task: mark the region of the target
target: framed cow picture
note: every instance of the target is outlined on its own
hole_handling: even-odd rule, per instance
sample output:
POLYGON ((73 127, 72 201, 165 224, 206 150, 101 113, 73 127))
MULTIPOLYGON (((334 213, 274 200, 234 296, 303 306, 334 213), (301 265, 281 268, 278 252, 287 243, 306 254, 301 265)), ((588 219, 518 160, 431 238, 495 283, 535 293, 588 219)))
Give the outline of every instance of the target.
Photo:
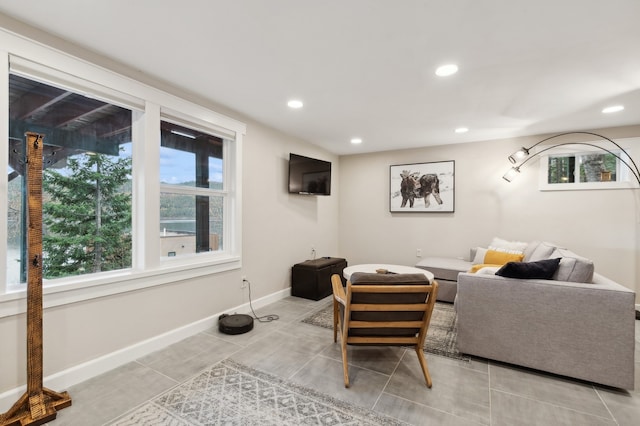
POLYGON ((390 165, 390 212, 449 213, 454 212, 455 200, 455 161, 445 161, 394 165, 390 165))

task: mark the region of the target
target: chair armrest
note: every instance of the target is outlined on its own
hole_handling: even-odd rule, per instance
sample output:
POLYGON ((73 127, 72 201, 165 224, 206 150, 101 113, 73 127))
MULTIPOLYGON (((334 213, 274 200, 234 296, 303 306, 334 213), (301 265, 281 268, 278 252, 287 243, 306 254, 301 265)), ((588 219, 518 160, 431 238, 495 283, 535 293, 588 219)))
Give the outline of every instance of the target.
POLYGON ((334 299, 346 307, 346 295, 344 289, 342 285, 342 280, 338 274, 334 274, 331 279, 334 299))

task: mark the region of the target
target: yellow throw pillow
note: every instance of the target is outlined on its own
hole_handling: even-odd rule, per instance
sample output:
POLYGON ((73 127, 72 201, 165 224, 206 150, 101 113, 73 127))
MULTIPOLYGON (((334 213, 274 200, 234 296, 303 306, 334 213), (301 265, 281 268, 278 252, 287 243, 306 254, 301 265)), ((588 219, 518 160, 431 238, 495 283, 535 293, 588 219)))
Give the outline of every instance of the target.
POLYGON ((524 259, 524 254, 520 253, 520 254, 504 252, 503 251, 487 250, 484 259, 484 264, 503 265, 509 262, 520 262, 524 259))

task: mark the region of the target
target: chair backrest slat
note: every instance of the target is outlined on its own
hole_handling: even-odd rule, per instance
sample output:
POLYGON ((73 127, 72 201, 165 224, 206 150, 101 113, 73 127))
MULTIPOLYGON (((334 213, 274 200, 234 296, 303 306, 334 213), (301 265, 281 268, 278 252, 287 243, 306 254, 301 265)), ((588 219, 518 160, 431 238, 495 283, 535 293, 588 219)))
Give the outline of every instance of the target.
POLYGON ((372 304, 369 303, 365 304, 351 304, 351 311, 366 311, 387 312, 400 311, 419 312, 427 310, 428 305, 427 303, 411 304, 372 304))
POLYGON ((348 344, 365 344, 378 345, 382 344, 387 345, 415 345, 417 342, 417 338, 413 337, 399 337, 395 336, 391 337, 379 337, 357 336, 349 336, 347 340, 348 344))
POLYGON ((351 320, 350 323, 350 328, 419 328, 423 325, 422 321, 406 321, 384 322, 358 321, 351 320))
POLYGON ((352 293, 426 293, 431 291, 432 285, 363 285, 365 284, 353 285, 352 283, 352 293))

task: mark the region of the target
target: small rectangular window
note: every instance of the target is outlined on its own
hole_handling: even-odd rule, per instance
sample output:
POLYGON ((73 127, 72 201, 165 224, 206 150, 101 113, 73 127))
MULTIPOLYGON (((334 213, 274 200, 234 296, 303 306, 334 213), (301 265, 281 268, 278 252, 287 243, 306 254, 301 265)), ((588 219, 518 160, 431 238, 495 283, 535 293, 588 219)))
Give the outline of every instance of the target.
POLYGON ((601 148, 598 142, 579 144, 567 144, 555 147, 553 154, 541 155, 540 160, 539 190, 582 190, 631 188, 636 180, 630 168, 633 164, 631 158, 627 155, 630 151, 627 145, 635 139, 625 139, 618 141, 623 148, 605 146, 601 148))
POLYGON ((575 183, 616 182, 618 174, 617 171, 619 167, 618 160, 615 155, 608 153, 591 153, 585 154, 562 156, 549 156, 548 161, 548 183, 552 184, 575 183))

